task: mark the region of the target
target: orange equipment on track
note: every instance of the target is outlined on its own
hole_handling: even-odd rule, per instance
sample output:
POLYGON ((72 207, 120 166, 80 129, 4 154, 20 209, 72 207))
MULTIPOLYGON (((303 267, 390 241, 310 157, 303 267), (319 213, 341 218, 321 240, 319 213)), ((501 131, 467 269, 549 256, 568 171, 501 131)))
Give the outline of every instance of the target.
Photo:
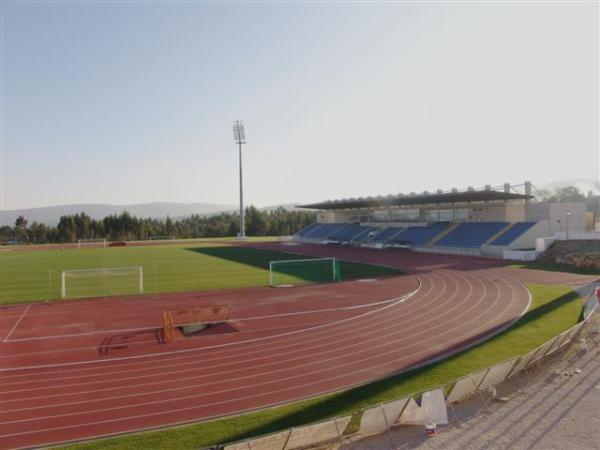
POLYGON ((168 310, 163 312, 163 334, 165 343, 173 341, 176 327, 180 327, 184 335, 193 333, 201 330, 211 325, 226 322, 229 320, 231 308, 229 305, 214 305, 206 307, 201 307, 185 310, 168 310))

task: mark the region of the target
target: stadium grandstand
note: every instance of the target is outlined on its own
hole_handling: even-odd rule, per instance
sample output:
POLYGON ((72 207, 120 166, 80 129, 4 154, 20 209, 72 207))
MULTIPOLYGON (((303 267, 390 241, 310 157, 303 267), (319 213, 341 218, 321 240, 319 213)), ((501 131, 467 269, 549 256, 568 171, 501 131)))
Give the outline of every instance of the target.
POLYGON ((541 194, 537 197, 532 193, 537 190, 529 181, 523 184, 511 186, 508 182, 499 187, 486 186, 481 189, 469 188, 462 190, 428 192, 336 200, 304 205, 300 207, 317 210, 317 222, 301 230, 294 235, 295 240, 303 242, 363 246, 376 248, 400 247, 427 252, 490 256, 505 256, 505 251, 535 251, 538 239, 553 236, 558 232, 575 233, 585 231, 585 202, 561 203, 548 202, 541 194))

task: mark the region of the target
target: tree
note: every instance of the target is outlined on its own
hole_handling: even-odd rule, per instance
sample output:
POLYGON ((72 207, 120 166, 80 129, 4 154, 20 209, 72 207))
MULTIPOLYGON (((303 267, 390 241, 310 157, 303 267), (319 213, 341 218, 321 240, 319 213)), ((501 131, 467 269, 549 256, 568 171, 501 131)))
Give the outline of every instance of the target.
MULTIPOLYGON (((17 219, 13 228, 9 226, 0 228, 0 239, 6 241, 18 240, 22 242, 44 243, 51 242, 74 242, 78 239, 101 238, 116 240, 142 240, 154 235, 171 235, 182 238, 215 237, 235 236, 239 230, 239 215, 232 213, 222 213, 210 216, 195 215, 175 221, 169 217, 164 220, 136 217, 125 211, 119 215, 110 215, 100 220, 93 219, 84 212, 72 215, 61 216, 57 227, 51 227, 35 222, 28 226, 27 220, 22 216, 17 219)), ((270 235, 287 235, 293 233, 315 221, 315 213, 302 211, 288 211, 282 207, 267 213, 250 205, 246 210, 246 230, 249 235, 261 236, 270 235)))
POLYGON ((166 235, 170 235, 169 236, 174 234, 174 225, 172 219, 167 215, 164 228, 166 235))
POLYGON ((73 215, 69 215, 67 216, 61 216, 57 228, 59 241, 64 242, 75 242, 77 238, 75 220, 73 215))
POLYGON ((249 206, 245 211, 245 217, 246 231, 248 235, 253 236, 265 236, 269 229, 269 216, 264 212, 259 210, 253 206, 249 206))
POLYGON ((0 241, 5 242, 9 241, 13 241, 15 238, 14 229, 11 227, 7 225, 0 227, 0 241))
POLYGON ((28 222, 24 216, 20 215, 16 220, 14 229, 15 235, 16 240, 20 242, 28 242, 27 235, 27 226, 28 222))
POLYGON ((582 202, 586 200, 586 198, 584 194, 580 192, 578 188, 574 186, 568 186, 557 189, 554 195, 551 196, 549 200, 552 202, 582 202))

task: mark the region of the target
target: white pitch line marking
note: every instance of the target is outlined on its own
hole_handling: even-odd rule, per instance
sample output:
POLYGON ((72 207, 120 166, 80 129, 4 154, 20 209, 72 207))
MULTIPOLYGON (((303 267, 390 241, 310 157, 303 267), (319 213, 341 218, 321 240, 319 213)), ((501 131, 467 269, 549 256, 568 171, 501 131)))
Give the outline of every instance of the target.
POLYGON ((32 305, 30 304, 23 312, 18 320, 11 329, 7 335, 3 340, 3 342, 7 342, 10 336, 14 331, 25 316, 30 309, 32 305))

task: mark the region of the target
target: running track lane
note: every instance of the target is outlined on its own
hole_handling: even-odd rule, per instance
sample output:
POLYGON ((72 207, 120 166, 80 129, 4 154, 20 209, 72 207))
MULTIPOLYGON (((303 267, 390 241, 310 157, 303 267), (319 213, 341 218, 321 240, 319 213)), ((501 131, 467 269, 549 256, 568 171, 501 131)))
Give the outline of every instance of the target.
MULTIPOLYGON (((405 300, 406 290, 397 293, 399 280, 414 278, 403 277, 380 280, 376 283, 342 283, 329 288, 354 290, 366 286, 379 292, 373 303, 398 297, 397 301, 388 302, 353 315, 266 336, 254 337, 240 341, 212 342, 196 348, 186 346, 171 352, 143 354, 95 363, 11 370, 2 372, 0 445, 4 448, 32 447, 71 440, 97 437, 195 421, 258 409, 370 382, 424 363, 457 350, 492 334, 517 319, 528 307, 529 295, 521 283, 489 270, 462 271, 437 269, 417 275, 422 284, 414 295, 405 300)), ((26 325, 27 314, 19 326, 26 325)), ((308 288, 295 288, 289 291, 301 291, 308 288)))

